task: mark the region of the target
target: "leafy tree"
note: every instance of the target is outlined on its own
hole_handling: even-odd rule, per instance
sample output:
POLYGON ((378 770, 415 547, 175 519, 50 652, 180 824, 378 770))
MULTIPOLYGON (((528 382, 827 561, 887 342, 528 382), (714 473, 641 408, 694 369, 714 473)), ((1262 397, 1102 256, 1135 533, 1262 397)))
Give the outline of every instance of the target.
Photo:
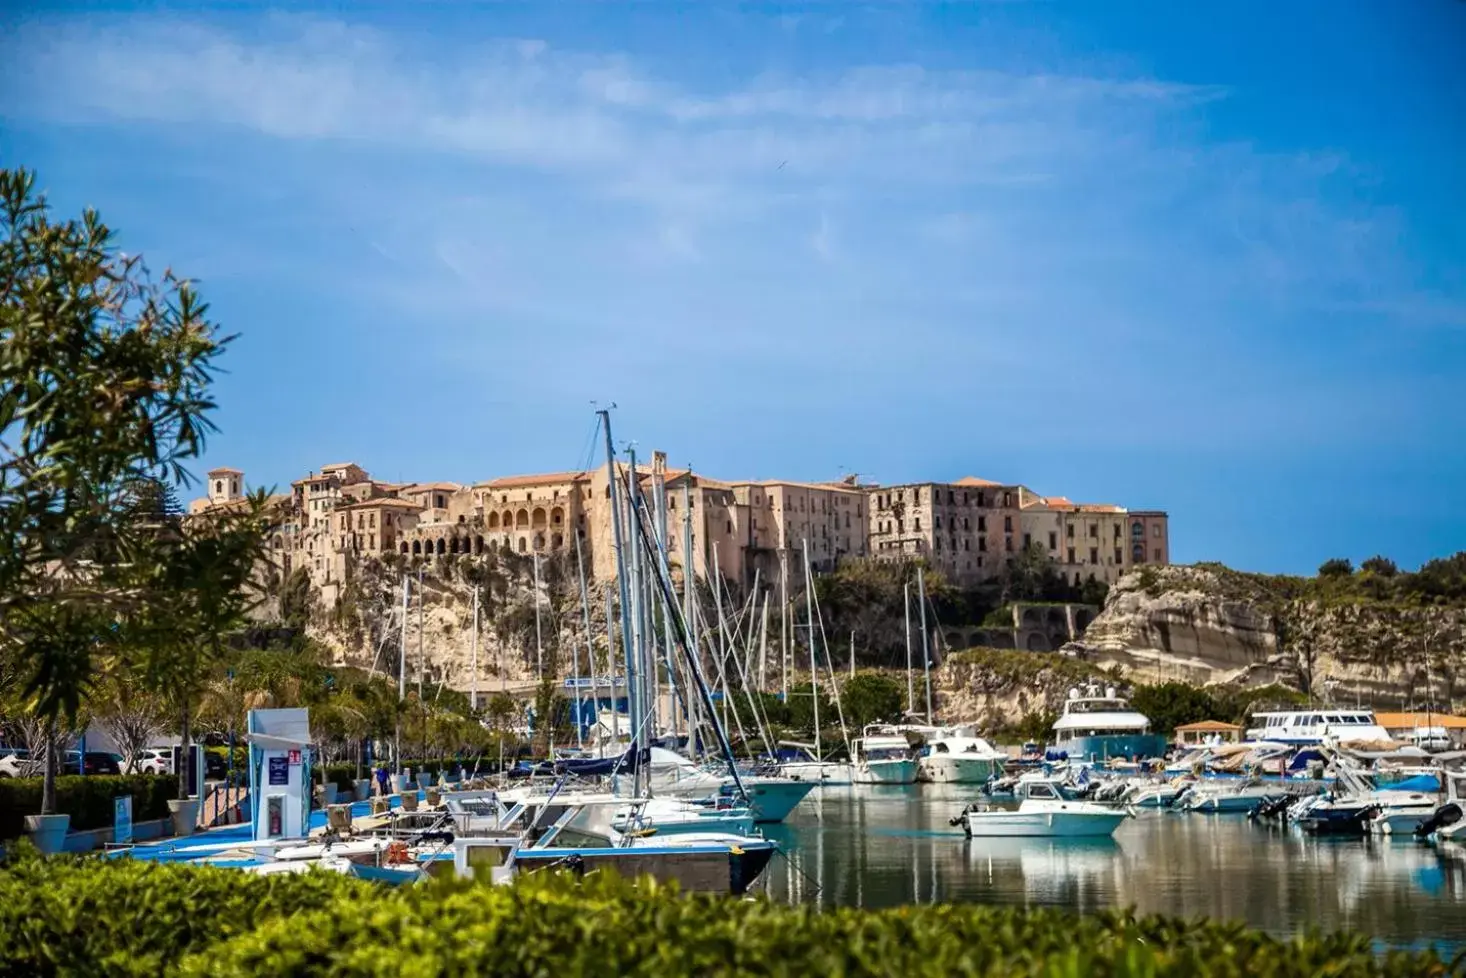
MULTIPOLYGON (((812 734, 814 729, 814 720, 815 700, 812 694, 812 685, 806 682, 789 687, 786 709, 789 723, 792 728, 804 733, 812 734)), ((818 700, 818 712, 821 723, 827 725, 837 716, 833 703, 824 690, 820 688, 818 700)))
POLYGON ((163 699, 132 675, 112 675, 107 678, 95 699, 97 720, 107 728, 124 759, 124 774, 138 774, 138 762, 143 751, 166 726, 167 712, 163 699))
POLYGON ((1109 585, 1104 581, 1091 577, 1082 584, 1079 594, 1079 601, 1085 604, 1103 606, 1108 595, 1109 585))
POLYGON ((1167 682, 1158 684, 1137 686, 1133 691, 1131 702, 1135 709, 1149 718, 1153 729, 1159 732, 1171 732, 1178 726, 1210 719, 1220 719, 1221 708, 1212 695, 1205 689, 1181 682, 1167 682))
POLYGON ((1360 569, 1382 577, 1393 578, 1398 572, 1398 568, 1394 561, 1381 555, 1377 555, 1364 560, 1360 569))
MULTIPOLYGON (((62 726, 75 723, 98 678, 123 664, 134 619, 161 597, 146 586, 156 572, 151 542, 157 527, 133 517, 128 488, 144 480, 177 482, 189 479, 184 464, 199 454, 208 431, 212 364, 229 340, 217 334, 192 286, 168 273, 155 282, 135 257, 123 256, 113 246, 113 232, 89 209, 79 218, 54 223, 29 171, 0 170, 0 537, 0 654, 14 656, 27 711, 42 721, 53 748, 62 726)), ((41 813, 55 811, 56 751, 47 749, 41 813)))
POLYGON ((862 673, 845 680, 841 687, 841 702, 848 726, 859 728, 873 722, 884 721, 898 721, 901 717, 905 692, 903 686, 890 676, 874 673, 862 673))
POLYGON ((1324 578, 1345 577, 1353 575, 1353 564, 1348 558, 1332 558, 1321 564, 1318 570, 1319 576, 1324 578))
POLYGON ((304 567, 296 567, 281 580, 277 594, 279 618, 283 626, 303 634, 310 622, 314 606, 314 596, 309 573, 304 567))

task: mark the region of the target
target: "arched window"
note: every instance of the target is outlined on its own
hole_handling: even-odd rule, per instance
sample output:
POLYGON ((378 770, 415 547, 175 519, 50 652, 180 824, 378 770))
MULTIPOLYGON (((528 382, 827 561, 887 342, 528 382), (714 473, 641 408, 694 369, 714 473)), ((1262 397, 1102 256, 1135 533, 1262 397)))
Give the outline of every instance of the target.
POLYGON ((412 553, 415 555, 421 555, 422 551, 421 546, 421 541, 414 540, 412 544, 412 553))
POLYGON ((553 550, 558 550, 563 548, 564 544, 564 538, 562 534, 558 533, 553 533, 551 540, 551 546, 553 550))
POLYGON ((527 541, 525 537, 521 536, 518 539, 518 550, 521 554, 527 552, 527 541))
POLYGON ((401 554, 406 555, 409 553, 409 547, 407 542, 403 541, 400 546, 400 550, 401 554))
POLYGON ((1133 538, 1140 538, 1144 536, 1144 527, 1142 523, 1138 521, 1132 523, 1131 534, 1133 538))
POLYGON ((529 525, 529 514, 527 510, 523 509, 519 509, 515 515, 515 524, 516 528, 527 528, 529 525))
POLYGON ((474 537, 474 554, 482 554, 484 550, 484 539, 482 535, 474 537))
POLYGON ((533 511, 532 520, 532 525, 537 528, 541 528, 545 526, 547 521, 547 514, 544 508, 537 508, 533 511))
POLYGON ((440 555, 444 555, 446 551, 445 542, 443 538, 439 538, 436 543, 436 552, 440 555))
POLYGON ((489 529, 497 529, 500 524, 499 514, 496 512, 490 512, 488 519, 488 525, 489 529))
POLYGON ((551 512, 551 522, 553 526, 558 527, 562 526, 564 522, 564 510, 560 507, 555 507, 551 512))
POLYGON ((543 551, 545 544, 545 538, 543 533, 536 533, 534 537, 534 549, 537 551, 543 551))
POLYGON ((1145 547, 1143 543, 1135 543, 1132 549, 1132 558, 1135 563, 1145 563, 1145 547))
POLYGON ((215 491, 216 495, 222 495, 224 491, 223 488, 223 480, 216 480, 215 487, 215 491))

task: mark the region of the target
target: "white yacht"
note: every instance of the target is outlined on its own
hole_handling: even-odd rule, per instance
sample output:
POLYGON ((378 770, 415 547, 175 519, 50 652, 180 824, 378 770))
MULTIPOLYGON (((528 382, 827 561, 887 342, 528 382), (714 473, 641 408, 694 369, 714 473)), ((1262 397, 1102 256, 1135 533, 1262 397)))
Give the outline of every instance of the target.
POLYGON ((1091 685, 1082 694, 1079 688, 1070 689, 1062 714, 1052 728, 1056 748, 1067 753, 1071 760, 1101 761, 1116 757, 1139 758, 1164 757, 1168 747, 1165 736, 1151 732, 1149 718, 1132 709, 1128 701, 1118 696, 1115 688, 1091 685))
POLYGON ((1128 810, 1086 802, 1065 800, 1053 785, 1039 780, 1023 785, 1022 800, 1017 810, 989 809, 971 806, 959 816, 966 835, 971 838, 996 837, 1101 838, 1110 836, 1129 815, 1128 810))
POLYGON ((863 736, 852 742, 853 769, 852 780, 854 784, 915 784, 917 766, 913 751, 906 736, 884 726, 873 726, 866 728, 863 736))
POLYGON ((917 780, 938 783, 983 784, 996 775, 1000 775, 1007 755, 981 738, 963 733, 949 733, 944 731, 928 739, 926 752, 917 760, 917 780))
MULTIPOLYGON (((649 749, 650 788, 655 796, 692 799, 715 799, 732 791, 734 783, 730 776, 701 768, 685 757, 666 749, 654 747, 649 749)), ((744 774, 739 777, 748 795, 748 802, 758 822, 782 822, 788 815, 816 786, 814 782, 794 780, 786 777, 772 777, 744 774)))
POLYGON ((778 763, 779 773, 793 780, 812 782, 822 786, 849 786, 852 782, 853 771, 850 762, 821 760, 816 755, 813 745, 789 741, 780 741, 782 759, 778 763))
POLYGON ((1327 740, 1343 744, 1354 742, 1392 743, 1393 739, 1384 728, 1378 725, 1372 711, 1365 709, 1320 708, 1315 710, 1262 712, 1252 714, 1253 726, 1246 731, 1248 741, 1262 741, 1291 745, 1318 745, 1327 740))

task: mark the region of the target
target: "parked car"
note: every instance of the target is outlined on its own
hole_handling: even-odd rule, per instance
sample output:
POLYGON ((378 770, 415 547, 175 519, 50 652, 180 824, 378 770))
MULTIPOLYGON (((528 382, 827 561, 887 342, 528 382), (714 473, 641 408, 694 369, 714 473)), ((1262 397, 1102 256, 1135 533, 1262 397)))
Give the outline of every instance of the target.
POLYGON ((151 747, 141 751, 137 760, 137 772, 145 774, 171 774, 173 769, 172 748, 166 747, 151 747))
POLYGON ((205 751, 205 780, 224 780, 228 774, 228 766, 225 757, 212 751, 205 751))
POLYGON ((23 748, 0 748, 0 777, 31 777, 40 773, 40 763, 31 759, 29 751, 23 748))

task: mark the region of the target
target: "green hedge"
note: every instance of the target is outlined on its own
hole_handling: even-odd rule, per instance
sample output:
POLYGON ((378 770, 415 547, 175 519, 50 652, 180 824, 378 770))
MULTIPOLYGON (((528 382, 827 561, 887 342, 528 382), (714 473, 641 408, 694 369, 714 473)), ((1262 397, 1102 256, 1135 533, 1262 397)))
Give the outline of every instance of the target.
POLYGON ((338 896, 341 904, 380 892, 375 885, 335 874, 318 873, 286 877, 256 877, 234 869, 154 864, 123 858, 36 856, 26 842, 0 873, 0 973, 37 976, 68 975, 154 976, 169 973, 182 955, 243 934, 271 919, 286 918, 330 904, 338 896))
POLYGON ((75 974, 229 976, 492 974, 498 976, 600 974, 670 977, 700 975, 979 975, 1285 978, 1308 976, 1440 976, 1450 971, 1433 952, 1375 954, 1367 937, 1345 934, 1278 940, 1237 925, 1110 912, 1082 917, 1054 910, 945 905, 873 911, 793 908, 769 901, 685 895, 646 880, 633 884, 599 873, 584 881, 540 874, 504 888, 453 879, 393 890, 328 874, 259 878, 220 868, 138 864, 127 860, 41 860, 31 857, 0 873, 0 973, 38 975, 75 974))
MULTIPOLYGON (((122 795, 133 794, 133 818, 135 822, 169 817, 167 801, 178 796, 178 779, 170 775, 130 775, 119 776, 91 775, 57 777, 57 813, 71 815, 70 828, 74 831, 112 826, 114 817, 113 798, 122 795)), ((43 778, 0 778, 0 840, 19 838, 24 834, 24 817, 40 812, 43 778)))

